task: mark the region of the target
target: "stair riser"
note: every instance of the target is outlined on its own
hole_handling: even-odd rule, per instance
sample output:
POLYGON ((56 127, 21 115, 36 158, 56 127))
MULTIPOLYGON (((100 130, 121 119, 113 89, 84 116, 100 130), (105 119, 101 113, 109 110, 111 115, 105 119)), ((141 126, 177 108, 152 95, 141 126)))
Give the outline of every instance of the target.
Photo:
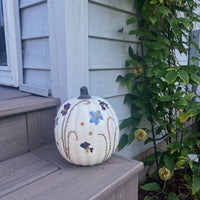
POLYGON ((0 118, 0 161, 8 159, 22 154, 26 152, 30 151, 47 144, 54 142, 54 122, 57 110, 55 106, 51 108, 45 109, 12 116, 7 117, 3 118, 0 118))

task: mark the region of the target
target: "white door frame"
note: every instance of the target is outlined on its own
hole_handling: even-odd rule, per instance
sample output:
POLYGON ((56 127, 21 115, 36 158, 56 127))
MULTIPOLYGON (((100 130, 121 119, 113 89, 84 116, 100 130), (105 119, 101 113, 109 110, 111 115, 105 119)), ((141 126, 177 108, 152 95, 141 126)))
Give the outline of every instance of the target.
POLYGON ((7 66, 0 66, 0 84, 17 87, 19 86, 19 71, 22 66, 21 55, 21 40, 20 27, 19 6, 19 1, 15 0, 2 0, 3 6, 4 21, 5 35, 6 48, 7 58, 7 66))

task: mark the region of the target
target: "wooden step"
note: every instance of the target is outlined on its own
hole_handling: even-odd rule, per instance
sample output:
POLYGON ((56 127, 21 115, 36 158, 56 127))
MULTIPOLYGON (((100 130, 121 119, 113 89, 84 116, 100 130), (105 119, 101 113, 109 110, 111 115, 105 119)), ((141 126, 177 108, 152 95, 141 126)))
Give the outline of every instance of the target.
POLYGON ((30 200, 53 200, 57 199, 62 200, 109 200, 137 200, 138 184, 138 174, 143 168, 143 163, 129 159, 116 155, 114 155, 108 160, 102 164, 87 167, 77 166, 69 163, 62 158, 58 152, 55 144, 52 144, 33 151, 22 156, 0 163, 0 172, 1 176, 0 183, 0 196, 1 200, 19 200, 23 199, 30 200), (13 166, 17 159, 17 167, 13 167, 13 166))
POLYGON ((54 120, 57 111, 57 107, 60 102, 58 98, 48 98, 32 95, 28 93, 21 92, 16 89, 5 87, 0 87, 0 161, 19 155, 32 150, 41 146, 45 144, 51 144, 54 140, 54 135, 53 131, 54 127, 54 120))

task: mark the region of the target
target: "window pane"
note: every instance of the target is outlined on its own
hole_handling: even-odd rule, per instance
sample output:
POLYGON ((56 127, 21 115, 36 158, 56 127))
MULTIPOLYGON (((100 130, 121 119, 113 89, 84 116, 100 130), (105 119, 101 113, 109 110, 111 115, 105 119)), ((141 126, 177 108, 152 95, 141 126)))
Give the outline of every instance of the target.
POLYGON ((1 67, 3 65, 7 65, 7 59, 6 50, 5 37, 4 26, 3 15, 3 11, 2 0, 0 0, 0 63, 1 67))

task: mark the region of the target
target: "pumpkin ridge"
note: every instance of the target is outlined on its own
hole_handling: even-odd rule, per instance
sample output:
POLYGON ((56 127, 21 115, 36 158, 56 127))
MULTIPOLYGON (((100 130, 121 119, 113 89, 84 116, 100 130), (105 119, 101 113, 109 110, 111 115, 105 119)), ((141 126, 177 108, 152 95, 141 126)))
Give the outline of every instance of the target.
POLYGON ((76 137, 76 141, 78 141, 78 136, 76 132, 77 131, 69 131, 68 134, 67 138, 68 142, 67 152, 69 160, 70 160, 70 144, 69 142, 70 136, 73 132, 74 133, 76 137))
MULTIPOLYGON (((68 147, 66 147, 66 132, 68 125, 69 120, 72 113, 72 112, 76 106, 82 103, 86 103, 84 104, 86 105, 90 104, 90 101, 86 100, 83 100, 79 102, 74 105, 71 109, 67 118, 64 131, 62 140, 63 144, 63 148, 66 156, 70 161, 70 155, 68 155, 69 151, 68 148, 69 150, 69 141, 68 143, 68 147)), ((69 131, 68 135, 70 133, 69 131)))
POLYGON ((103 160, 104 161, 105 161, 108 155, 107 156, 107 151, 108 147, 107 149, 107 143, 108 143, 105 135, 101 133, 99 134, 97 134, 104 137, 106 145, 105 156, 103 160))
POLYGON ((107 120, 107 127, 109 139, 109 150, 107 156, 108 157, 110 153, 111 149, 111 136, 109 126, 109 122, 110 120, 114 121, 114 120, 110 115, 107 120))
POLYGON ((111 155, 113 154, 115 149, 115 145, 116 137, 117 127, 115 127, 114 142, 113 145, 113 149, 111 155))

